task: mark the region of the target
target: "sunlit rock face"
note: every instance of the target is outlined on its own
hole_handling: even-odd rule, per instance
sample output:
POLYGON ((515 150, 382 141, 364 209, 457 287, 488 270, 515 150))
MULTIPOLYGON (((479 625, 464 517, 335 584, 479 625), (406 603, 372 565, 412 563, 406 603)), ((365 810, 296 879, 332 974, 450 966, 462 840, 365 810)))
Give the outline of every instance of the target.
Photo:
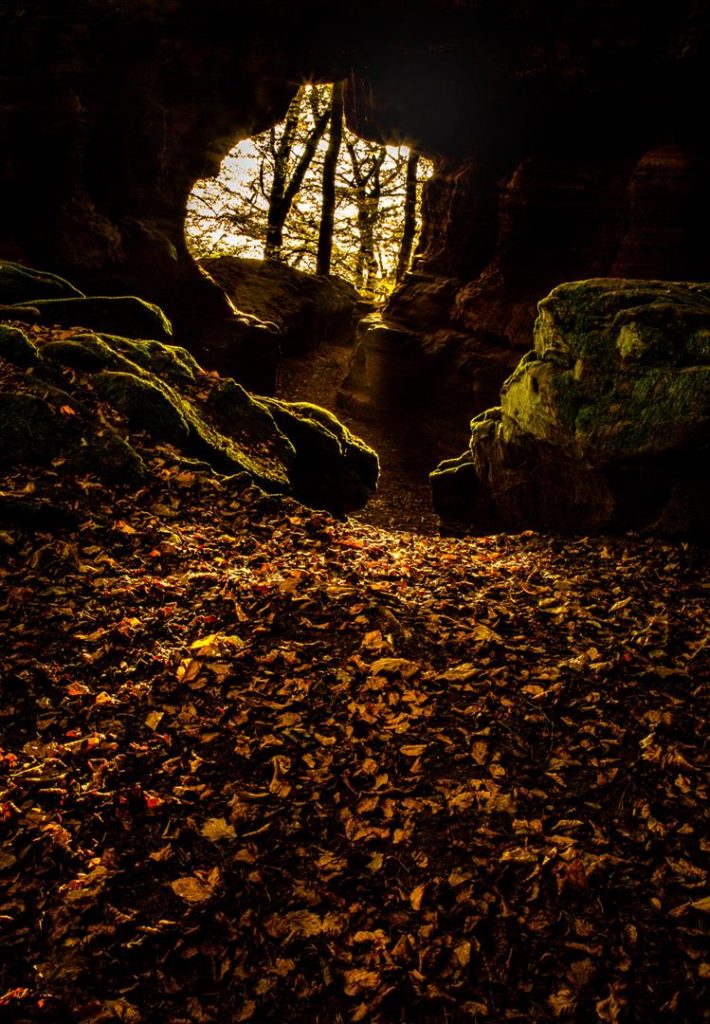
POLYGON ((582 533, 644 527, 664 535, 707 535, 710 494, 707 466, 710 443, 710 285, 599 279, 561 285, 539 304, 534 333, 534 350, 524 357, 501 391, 500 406, 483 412, 472 420, 470 448, 461 457, 441 464, 432 475, 435 505, 443 519, 479 531, 537 528, 582 533))
POLYGON ((320 344, 351 346, 354 342, 356 325, 360 304, 358 293, 353 286, 341 278, 310 275, 281 262, 241 258, 227 255, 200 259, 200 266, 225 291, 237 309, 266 322, 272 321, 281 332, 281 346, 284 354, 304 353, 320 344))

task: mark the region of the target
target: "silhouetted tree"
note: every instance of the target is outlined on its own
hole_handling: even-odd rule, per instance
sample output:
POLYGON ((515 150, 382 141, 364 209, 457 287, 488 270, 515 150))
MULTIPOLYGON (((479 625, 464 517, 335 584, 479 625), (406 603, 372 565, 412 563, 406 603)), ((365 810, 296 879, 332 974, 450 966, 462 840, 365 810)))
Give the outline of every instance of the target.
POLYGON ((301 88, 289 107, 283 130, 277 142, 275 129, 271 129, 270 140, 274 163, 274 168, 269 200, 264 251, 265 261, 282 259, 283 229, 294 199, 298 192, 330 118, 330 111, 327 107, 316 119, 314 126, 308 133, 300 155, 289 179, 289 170, 297 132, 302 125, 301 112, 303 93, 301 88))
POLYGON ((322 182, 322 200, 316 266, 317 274, 326 275, 330 273, 333 239, 334 220, 336 201, 336 170, 341 147, 343 130, 343 82, 333 83, 331 101, 329 142, 323 165, 322 182))
POLYGON ((223 253, 282 261, 306 271, 342 275, 366 294, 379 295, 390 289, 409 262, 415 239, 422 163, 414 152, 358 138, 343 125, 343 87, 338 85, 304 85, 293 100, 282 123, 237 146, 225 160, 220 177, 197 182, 188 206, 186 234, 191 251, 198 257, 223 253))
POLYGON ((396 280, 400 280, 409 267, 411 259, 413 246, 416 230, 417 191, 419 156, 414 150, 410 150, 407 161, 404 209, 404 221, 396 272, 396 280))

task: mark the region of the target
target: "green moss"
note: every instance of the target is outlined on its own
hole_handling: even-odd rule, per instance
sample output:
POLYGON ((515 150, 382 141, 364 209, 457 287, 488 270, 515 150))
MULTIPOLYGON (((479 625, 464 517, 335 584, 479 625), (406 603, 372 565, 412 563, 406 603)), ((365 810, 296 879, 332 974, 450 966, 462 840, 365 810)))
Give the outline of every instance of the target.
POLYGON ((535 324, 535 349, 541 357, 554 358, 554 352, 569 351, 571 363, 580 358, 608 361, 615 356, 617 339, 625 326, 636 324, 636 348, 640 347, 652 361, 682 361, 687 340, 697 329, 710 324, 710 285, 687 282, 646 281, 603 278, 561 284, 538 304, 538 317, 535 324))
POLYGON ((115 352, 121 354, 145 370, 163 377, 170 383, 188 383, 194 381, 201 372, 201 368, 195 359, 187 349, 156 340, 134 339, 103 333, 98 336, 115 352))
POLYGON ((168 385, 154 377, 148 379, 131 373, 103 371, 93 379, 98 393, 124 415, 132 427, 147 431, 155 439, 174 444, 187 454, 198 456, 219 472, 230 474, 247 472, 259 483, 271 489, 285 489, 288 484, 288 475, 284 459, 290 450, 274 422, 257 403, 250 399, 255 432, 262 434, 258 439, 245 428, 246 440, 244 444, 214 428, 200 411, 168 385))
POLYGON ((13 364, 22 368, 26 368, 37 364, 40 358, 38 350, 34 344, 30 341, 22 330, 0 323, 0 357, 13 364))
POLYGON ((279 427, 292 443, 298 456, 302 459, 306 452, 313 468, 329 469, 338 462, 344 455, 343 447, 336 433, 324 423, 309 413, 317 407, 308 407, 306 403, 287 403, 272 399, 261 398, 261 402, 267 407, 279 427))
POLYGON ((500 421, 502 413, 500 405, 499 406, 491 407, 479 413, 472 418, 470 422, 471 429, 473 429, 474 424, 482 423, 491 420, 500 421))
POLYGON ((361 439, 352 434, 344 424, 330 411, 322 407, 307 402, 283 403, 273 403, 281 408, 273 413, 278 423, 279 414, 288 420, 288 429, 283 429, 287 436, 291 437, 290 430, 304 441, 306 436, 302 428, 308 431, 309 442, 314 452, 321 452, 328 460, 344 458, 349 465, 362 477, 364 484, 374 490, 379 474, 379 462, 377 453, 361 439))
POLYGON ((190 428, 181 408, 181 400, 176 396, 170 395, 165 387, 129 372, 101 371, 94 379, 94 385, 98 394, 121 412, 133 428, 148 431, 155 439, 179 445, 184 444, 190 435, 190 428))
POLYGON ((0 261, 0 303, 9 305, 34 303, 34 300, 55 298, 82 297, 83 293, 61 277, 48 272, 36 270, 8 261, 0 261))
MULTIPOLYGON (((501 391, 505 391, 511 386, 515 384, 522 378, 526 376, 529 366, 538 360, 538 354, 533 349, 522 356, 512 373, 503 383, 501 387, 501 391)), ((478 415, 485 416, 485 412, 478 415)))
POLYGON ((134 363, 118 354, 95 334, 78 334, 69 339, 46 342, 42 348, 42 357, 51 362, 58 362, 82 371, 95 372, 105 369, 135 372, 138 368, 134 363))
POLYGON ((710 327, 701 329, 695 332, 690 338, 687 345, 687 360, 689 364, 704 365, 710 364, 710 327))
POLYGON ((444 520, 452 522, 469 519, 473 516, 474 505, 480 492, 480 487, 477 472, 471 457, 471 452, 467 450, 457 458, 445 460, 438 465, 429 475, 434 510, 444 520))
POLYGON ((42 355, 49 360, 63 363, 77 369, 89 372, 95 372, 103 369, 116 370, 142 375, 144 371, 178 385, 192 383, 200 372, 199 365, 189 352, 183 348, 154 340, 135 340, 114 335, 79 332, 68 339, 46 343, 42 349, 42 355))
POLYGON ((326 508, 338 514, 362 507, 375 489, 379 472, 379 461, 376 452, 355 436, 327 409, 308 403, 287 403, 276 399, 260 398, 260 403, 270 411, 279 427, 292 443, 296 452, 296 460, 291 472, 291 480, 297 496, 306 503, 326 508))
POLYGON ((707 445, 710 428, 710 367, 687 367, 677 371, 661 366, 624 380, 617 389, 600 402, 586 406, 577 417, 576 432, 583 441, 584 447, 609 460, 625 459, 651 455, 658 456, 681 447, 687 451, 707 445))
POLYGON ((277 446, 280 458, 287 464, 295 458, 295 451, 291 443, 278 429, 274 418, 263 402, 253 398, 243 387, 230 377, 221 381, 214 387, 204 408, 205 414, 216 429, 236 441, 243 441, 253 444, 259 444, 266 441, 277 446))
POLYGON ((33 306, 38 309, 42 323, 58 325, 64 327, 85 327, 101 333, 113 334, 131 338, 153 338, 168 341, 172 335, 172 326, 160 307, 133 296, 104 297, 74 297, 33 301, 33 306))

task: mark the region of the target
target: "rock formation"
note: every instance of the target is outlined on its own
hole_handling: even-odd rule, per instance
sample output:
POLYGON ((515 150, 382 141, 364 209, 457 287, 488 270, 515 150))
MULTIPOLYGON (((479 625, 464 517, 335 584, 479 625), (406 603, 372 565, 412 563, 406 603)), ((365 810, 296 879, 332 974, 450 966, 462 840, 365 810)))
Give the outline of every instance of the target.
POLYGON ((57 458, 70 472, 139 480, 145 468, 134 434, 144 432, 157 444, 169 444, 185 455, 188 464, 196 460, 225 476, 246 475, 265 490, 292 494, 308 504, 340 514, 362 507, 377 486, 378 457, 325 409, 252 396, 236 381, 203 370, 187 349, 140 336, 139 327, 170 333, 172 328, 161 310, 134 297, 102 297, 35 298, 33 282, 40 295, 48 286, 72 293, 73 286, 53 276, 0 263, 0 301, 18 297, 18 277, 22 278, 21 305, 4 304, 0 326, 0 365, 3 371, 0 398, 0 464, 12 468, 25 463, 49 466, 57 458), (49 308, 56 320, 52 328, 37 324, 25 329, 14 313, 49 308), (63 319, 55 312, 70 305, 73 312, 63 319), (127 335, 114 334, 123 326, 127 335))
POLYGON ((433 159, 436 171, 425 192, 423 234, 412 272, 396 290, 376 331, 364 333, 349 387, 374 400, 367 366, 375 367, 377 403, 398 395, 398 365, 407 378, 429 380, 429 398, 466 418, 488 406, 529 341, 537 299, 562 281, 606 276, 695 281, 709 278, 710 188, 705 102, 710 17, 704 0, 687 0, 651 8, 641 1, 491 2, 487 0, 341 1, 336 15, 320 0, 268 0, 240 11, 239 32, 233 29, 233 6, 221 0, 131 0, 118 4, 80 0, 57 6, 40 0, 3 4, 0 28, 0 133, 0 256, 67 275, 91 295, 139 295, 168 313, 176 343, 187 347, 204 363, 263 393, 273 386, 280 336, 262 320, 236 309, 197 268, 187 252, 183 232, 186 200, 194 181, 213 172, 234 143, 278 121, 300 81, 347 79, 346 112, 350 127, 365 137, 410 144, 433 159), (395 390, 381 387, 388 374, 395 390))
POLYGON ((461 457, 442 463, 431 476, 435 506, 444 520, 482 533, 530 528, 581 533, 635 528, 666 535, 708 536, 710 428, 710 285, 605 279, 562 284, 540 303, 534 331, 534 350, 526 355, 502 388, 500 405, 473 418, 470 447, 461 457))
POLYGON ((175 324, 176 339, 196 344, 194 326, 202 326, 201 355, 215 365, 229 358, 249 372, 248 352, 270 341, 249 322, 236 323, 221 295, 199 275, 184 246, 185 200, 195 179, 214 171, 233 143, 277 121, 300 79, 350 77, 346 114, 353 129, 366 136, 411 142, 437 162, 426 200, 424 235, 413 276, 392 303, 392 315, 421 331, 428 323, 504 349, 526 344, 537 298, 559 281, 607 274, 703 280, 707 276, 708 170, 703 108, 708 19, 706 4, 692 0, 652 10, 642 3, 490 4, 475 0, 423 0, 415 5, 344 2, 334 20, 316 0, 297 5, 271 0, 244 11, 238 34, 231 27, 231 7, 220 0, 105 4, 97 0, 76 0, 60 8, 37 1, 3 7, 1 128, 5 144, 0 170, 0 249, 5 256, 62 270, 92 292, 140 294, 162 306, 175 324))
POLYGON ((354 287, 346 281, 336 276, 326 277, 307 274, 282 262, 256 260, 225 255, 204 258, 199 261, 202 268, 226 293, 237 309, 264 322, 272 321, 281 331, 281 344, 284 355, 305 352, 323 343, 350 346, 354 343, 357 319, 361 307, 365 306, 354 287))

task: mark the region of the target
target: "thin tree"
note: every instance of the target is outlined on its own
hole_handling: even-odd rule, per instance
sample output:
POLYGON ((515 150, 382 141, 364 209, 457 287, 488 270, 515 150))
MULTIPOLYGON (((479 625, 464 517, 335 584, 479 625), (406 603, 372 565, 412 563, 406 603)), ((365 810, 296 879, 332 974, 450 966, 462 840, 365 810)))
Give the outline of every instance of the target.
POLYGON ((379 215, 379 207, 382 191, 381 170, 386 154, 385 146, 378 144, 369 144, 367 157, 360 157, 353 139, 346 142, 352 168, 354 198, 357 206, 357 219, 359 242, 355 270, 355 286, 359 289, 372 289, 377 270, 375 228, 379 215))
POLYGON ((404 221, 396 271, 396 280, 399 281, 405 274, 410 264, 414 239, 416 231, 417 189, 419 154, 410 149, 407 164, 404 209, 404 221))
POLYGON ((329 142, 323 165, 322 186, 322 202, 316 265, 316 274, 325 275, 330 273, 332 253, 336 198, 335 177, 342 140, 344 95, 342 82, 335 82, 332 87, 329 142))
POLYGON ((277 261, 282 259, 283 229, 294 199, 298 193, 306 173, 330 118, 331 110, 327 107, 321 112, 308 135, 289 181, 289 168, 297 132, 301 124, 301 103, 304 90, 300 90, 289 107, 282 134, 277 145, 274 130, 271 135, 274 170, 270 193, 264 250, 264 260, 277 261))

